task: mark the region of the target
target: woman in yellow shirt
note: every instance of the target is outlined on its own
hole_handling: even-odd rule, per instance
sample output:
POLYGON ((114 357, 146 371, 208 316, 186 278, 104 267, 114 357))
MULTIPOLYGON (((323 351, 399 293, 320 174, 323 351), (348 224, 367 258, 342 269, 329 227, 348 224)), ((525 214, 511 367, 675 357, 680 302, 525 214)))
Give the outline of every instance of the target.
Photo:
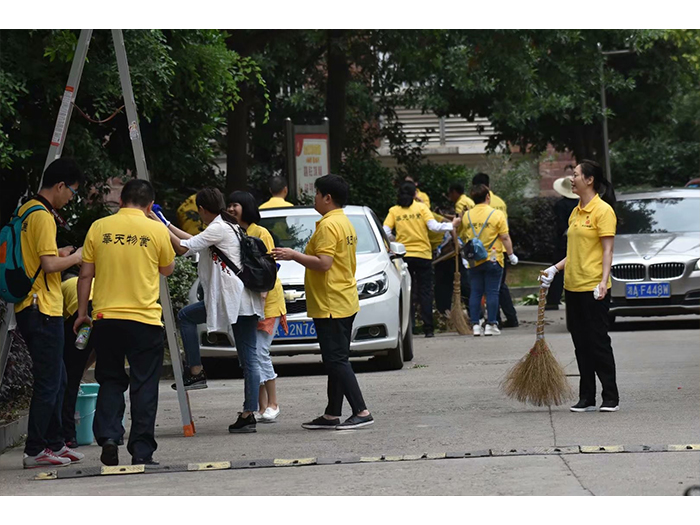
POLYGON ((619 394, 616 382, 616 370, 611 340, 608 334, 609 289, 612 285, 610 275, 616 226, 616 216, 613 208, 615 200, 612 184, 605 178, 601 166, 594 161, 584 160, 575 168, 571 179, 573 192, 580 197, 580 202, 570 215, 568 233, 567 256, 555 265, 548 268, 541 279, 543 287, 548 288, 557 273, 566 269, 564 282, 567 322, 575 348, 575 353, 580 375, 579 400, 570 410, 574 412, 596 411, 596 374, 602 383, 602 404, 599 410, 603 412, 619 411, 619 394))
MULTIPOLYGON (((280 324, 287 333, 286 307, 282 285, 278 276, 274 289, 266 294, 262 294, 265 302, 264 314, 265 318, 257 323, 257 352, 260 371, 259 410, 255 415, 257 420, 264 423, 272 422, 278 418, 280 411, 277 398, 275 381, 277 377, 270 356, 270 347, 280 324)), ((274 241, 268 230, 257 224, 261 219, 258 207, 252 194, 242 191, 235 191, 228 197, 227 210, 236 220, 249 236, 260 238, 265 244, 270 254, 274 248, 274 241)))
MULTIPOLYGON (((433 337, 434 333, 432 314, 433 295, 432 276, 432 250, 427 231, 451 231, 461 223, 460 218, 456 217, 451 223, 438 223, 426 205, 414 200, 416 195, 416 185, 411 182, 403 182, 399 188, 397 204, 390 209, 384 222, 384 229, 388 236, 392 238, 392 230, 396 231, 396 241, 403 244, 406 249, 405 263, 407 263, 412 282, 412 305, 416 302, 420 303, 422 321, 423 320, 425 337, 433 337)), ((413 311, 411 316, 412 322, 415 316, 413 311)))

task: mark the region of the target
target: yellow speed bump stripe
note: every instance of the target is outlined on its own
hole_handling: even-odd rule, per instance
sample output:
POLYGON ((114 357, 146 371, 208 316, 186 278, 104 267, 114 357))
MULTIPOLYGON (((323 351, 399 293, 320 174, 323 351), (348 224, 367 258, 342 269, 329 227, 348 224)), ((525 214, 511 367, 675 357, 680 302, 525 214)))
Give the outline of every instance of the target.
POLYGON ((51 471, 38 473, 34 478, 36 480, 53 480, 57 479, 57 473, 56 469, 51 471))
POLYGON ((229 469, 231 468, 231 462, 227 461, 222 462, 195 463, 188 464, 187 469, 189 471, 222 470, 229 469))
POLYGON ((289 466, 308 465, 312 465, 316 464, 317 458, 303 458, 301 459, 274 459, 274 466, 289 466))
POLYGON ((668 450, 671 451, 675 451, 696 450, 700 450, 700 444, 688 444, 684 445, 668 445, 668 450))
POLYGON ((141 464, 142 465, 128 465, 106 466, 101 467, 100 475, 113 475, 132 474, 141 473, 145 472, 145 465, 141 464))
POLYGON ((580 448, 582 453, 618 453, 624 451, 624 447, 619 445, 612 445, 608 446, 581 446, 580 448))

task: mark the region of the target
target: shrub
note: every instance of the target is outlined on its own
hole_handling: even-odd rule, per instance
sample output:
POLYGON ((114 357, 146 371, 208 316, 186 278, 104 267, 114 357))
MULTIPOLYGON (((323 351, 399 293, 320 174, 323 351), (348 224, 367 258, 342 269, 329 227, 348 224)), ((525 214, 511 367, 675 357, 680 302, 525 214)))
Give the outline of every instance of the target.
MULTIPOLYGON (((18 412, 28 408, 31 400, 33 382, 32 361, 25 343, 19 334, 15 330, 0 388, 0 421, 11 421, 17 418, 18 412)), ((0 320, 4 319, 4 315, 8 305, 0 301, 0 320)), ((0 330, 4 328, 4 324, 0 321, 0 330)))
POLYGON ((191 259, 184 257, 176 257, 174 271, 168 278, 168 284, 175 318, 180 310, 189 303, 189 292, 198 275, 196 265, 191 259))
POLYGON ((554 254, 556 236, 555 223, 555 217, 553 207, 559 197, 536 197, 510 203, 508 207, 509 216, 508 220, 510 236, 513 242, 515 252, 521 259, 548 263, 552 261, 554 254))
POLYGON ((346 179, 350 186, 350 193, 349 204, 365 205, 371 208, 382 221, 386 215, 389 208, 395 204, 396 193, 392 171, 382 166, 376 157, 360 155, 349 155, 344 160, 339 170, 340 174, 346 179))

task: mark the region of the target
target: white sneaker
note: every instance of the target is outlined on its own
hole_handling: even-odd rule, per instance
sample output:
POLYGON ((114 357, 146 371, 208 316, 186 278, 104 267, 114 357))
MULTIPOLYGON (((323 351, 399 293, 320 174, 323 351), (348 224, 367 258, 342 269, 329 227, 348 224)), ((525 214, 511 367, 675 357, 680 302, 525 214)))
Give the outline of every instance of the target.
POLYGON ((72 461, 67 457, 58 457, 49 449, 47 448, 35 456, 29 456, 25 453, 23 457, 23 467, 26 469, 46 467, 57 467, 69 465, 72 461))
POLYGON ((253 414, 256 421, 257 422, 262 420, 263 418, 263 414, 262 414, 258 411, 254 411, 253 414))
POLYGON ((497 325, 493 324, 486 324, 484 331, 484 335, 486 336, 499 335, 502 333, 501 332, 497 325))
POLYGON ((480 325, 477 324, 473 326, 473 334, 476 338, 477 337, 482 335, 482 329, 480 325))
POLYGON ((84 459, 84 454, 81 453, 64 445, 62 449, 56 452, 53 452, 54 455, 60 458, 68 458, 72 463, 78 462, 84 459))
POLYGON ((265 411, 262 415, 261 422, 265 423, 269 423, 275 421, 280 413, 279 405, 276 409, 268 406, 265 411))

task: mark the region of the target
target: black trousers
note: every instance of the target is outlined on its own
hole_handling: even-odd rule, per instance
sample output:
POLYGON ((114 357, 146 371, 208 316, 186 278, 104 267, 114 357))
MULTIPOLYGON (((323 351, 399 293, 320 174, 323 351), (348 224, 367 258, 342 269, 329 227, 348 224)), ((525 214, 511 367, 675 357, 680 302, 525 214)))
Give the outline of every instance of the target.
MULTIPOLYGON (((510 265, 506 256, 504 253, 505 260, 502 275, 501 285, 499 293, 499 306, 508 320, 512 322, 517 322, 517 315, 508 286, 505 281, 507 270, 510 265)), ((498 320, 500 325, 501 320, 499 310, 498 320)))
MULTIPOLYGON (((564 274, 565 270, 560 270, 555 276, 548 291, 546 305, 559 305, 564 289, 564 274)), ((554 265, 566 257, 566 250, 564 246, 564 249, 559 249, 554 252, 554 265)))
POLYGON ((616 371, 611 340, 608 334, 608 315, 610 299, 609 293, 602 301, 595 300, 592 292, 573 292, 566 290, 566 310, 567 322, 575 348, 575 353, 580 375, 579 399, 594 405, 596 398, 596 374, 602 385, 602 401, 616 404, 620 401, 616 381, 616 371))
POLYGON ((328 403, 324 414, 341 417, 343 398, 347 398, 354 416, 367 409, 354 372, 349 362, 350 344, 352 333, 352 326, 355 315, 345 318, 313 318, 321 351, 323 363, 328 375, 328 384, 327 389, 328 403))
POLYGON ((413 257, 405 257, 404 260, 407 263, 412 282, 412 296, 411 300, 412 308, 411 314, 412 324, 415 317, 414 304, 418 303, 420 308, 420 312, 424 327, 424 333, 434 332, 432 306, 433 308, 433 282, 432 263, 431 259, 425 259, 413 257))
MULTIPOLYGON (((62 436, 65 441, 75 441, 76 436, 75 413, 76 402, 85 367, 93 348, 93 338, 88 339, 88 344, 85 349, 80 350, 75 347, 76 334, 74 333, 73 328, 77 316, 77 312, 64 322, 64 340, 63 357, 64 365, 66 369, 67 379, 66 387, 63 399, 62 416, 62 436)), ((89 308, 89 316, 91 309, 89 308)))
MULTIPOLYGON (((437 310, 441 313, 451 309, 453 288, 454 268, 454 259, 442 261, 433 266, 435 278, 435 301, 437 310)), ((468 309, 470 293, 470 288, 468 271, 460 261, 459 265, 462 302, 468 309)))
POLYGON ((125 408, 124 393, 129 387, 131 406, 131 425, 127 449, 134 458, 150 459, 157 446, 154 436, 158 399, 158 387, 162 368, 164 332, 162 327, 128 320, 109 319, 95 322, 91 338, 96 349, 97 357, 95 375, 100 386, 93 429, 98 445, 102 446, 107 439, 118 442, 124 432, 122 421, 125 408), (125 370, 125 357, 128 361, 131 368, 128 376, 125 370))

